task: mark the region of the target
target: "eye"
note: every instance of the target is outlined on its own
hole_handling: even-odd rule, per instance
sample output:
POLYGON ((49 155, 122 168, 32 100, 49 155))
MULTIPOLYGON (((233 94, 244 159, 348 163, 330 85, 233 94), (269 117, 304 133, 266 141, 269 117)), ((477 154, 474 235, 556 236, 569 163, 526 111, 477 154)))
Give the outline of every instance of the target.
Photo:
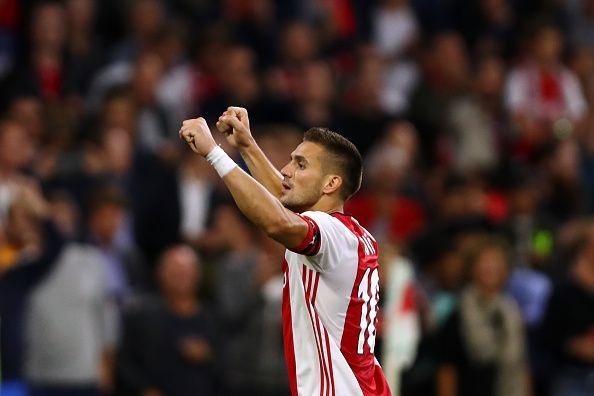
POLYGON ((305 165, 302 163, 298 163, 298 168, 302 170, 305 169, 305 165))

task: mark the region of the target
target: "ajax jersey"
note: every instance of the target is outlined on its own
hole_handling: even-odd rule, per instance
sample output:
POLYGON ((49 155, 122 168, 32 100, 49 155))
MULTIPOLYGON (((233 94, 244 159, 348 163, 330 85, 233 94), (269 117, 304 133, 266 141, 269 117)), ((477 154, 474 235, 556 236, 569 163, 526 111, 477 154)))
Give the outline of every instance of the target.
POLYGON ((284 281, 282 314, 285 352, 292 394, 310 396, 390 395, 390 391, 381 368, 374 355, 379 294, 378 246, 373 237, 353 217, 339 213, 329 214, 311 210, 300 215, 309 225, 308 235, 299 247, 286 252, 283 264, 284 281))

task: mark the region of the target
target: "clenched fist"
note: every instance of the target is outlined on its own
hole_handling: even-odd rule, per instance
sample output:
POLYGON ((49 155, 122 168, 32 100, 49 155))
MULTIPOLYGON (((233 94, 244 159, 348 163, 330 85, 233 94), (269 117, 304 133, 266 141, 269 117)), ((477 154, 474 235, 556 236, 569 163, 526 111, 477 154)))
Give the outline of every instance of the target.
POLYGON ((216 147, 216 143, 213 138, 210 130, 204 118, 200 117, 199 118, 186 120, 182 124, 179 133, 180 138, 186 141, 192 150, 202 156, 206 156, 212 149, 216 147))
POLYGON ((230 144, 235 148, 239 150, 246 148, 253 144, 254 142, 250 129, 248 114, 247 110, 244 108, 231 106, 219 118, 216 124, 218 130, 224 134, 230 144))

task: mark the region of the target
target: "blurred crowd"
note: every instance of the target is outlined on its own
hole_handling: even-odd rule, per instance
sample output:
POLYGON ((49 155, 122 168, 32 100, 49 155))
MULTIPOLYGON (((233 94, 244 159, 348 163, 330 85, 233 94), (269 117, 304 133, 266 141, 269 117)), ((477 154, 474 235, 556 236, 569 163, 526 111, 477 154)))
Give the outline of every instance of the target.
MULTIPOLYGON (((364 186, 346 207, 379 241, 382 273, 381 324, 376 352, 395 395, 594 396, 594 0, 1 0, 0 5, 0 351, 2 396, 134 395, 151 396, 216 395, 277 396, 289 394, 282 344, 280 263, 284 250, 244 220, 213 170, 177 140, 181 120, 201 115, 213 124, 229 104, 248 108, 254 136, 276 167, 282 167, 308 127, 325 126, 344 134, 358 146, 365 159, 364 186)), ((241 158, 218 136, 225 150, 241 164, 241 158)))

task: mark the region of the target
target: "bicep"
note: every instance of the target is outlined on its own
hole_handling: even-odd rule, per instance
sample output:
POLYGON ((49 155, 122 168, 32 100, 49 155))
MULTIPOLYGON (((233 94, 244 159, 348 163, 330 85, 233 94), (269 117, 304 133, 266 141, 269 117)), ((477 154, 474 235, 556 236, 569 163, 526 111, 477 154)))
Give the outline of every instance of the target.
POLYGON ((286 247, 289 250, 302 254, 302 252, 309 242, 314 237, 314 232, 311 224, 307 219, 285 208, 283 219, 279 221, 279 224, 267 232, 269 236, 286 247))

